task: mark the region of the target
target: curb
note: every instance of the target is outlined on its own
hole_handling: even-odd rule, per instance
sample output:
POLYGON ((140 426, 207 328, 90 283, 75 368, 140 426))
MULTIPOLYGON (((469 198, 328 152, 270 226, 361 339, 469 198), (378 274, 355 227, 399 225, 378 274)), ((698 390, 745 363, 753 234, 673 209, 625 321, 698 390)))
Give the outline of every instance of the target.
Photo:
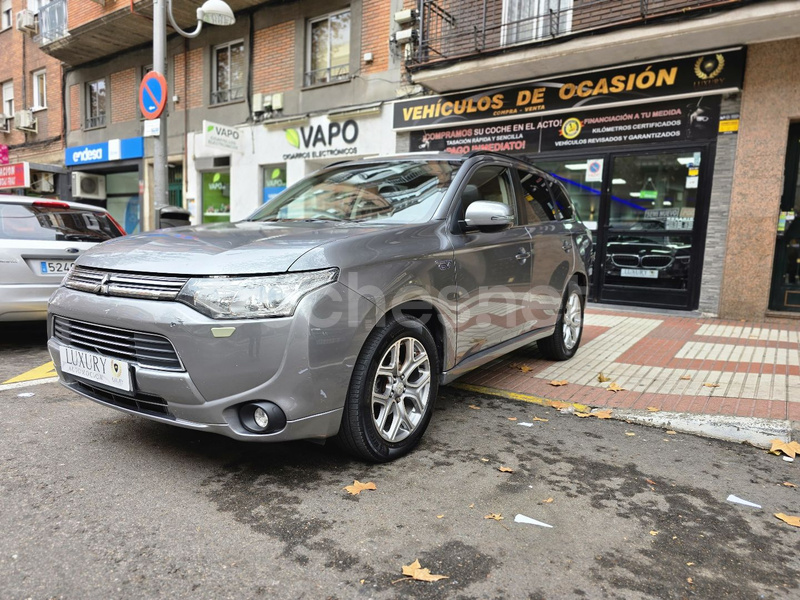
MULTIPOLYGON (((611 408, 611 418, 640 425, 671 430, 736 443, 746 443, 759 448, 770 449, 772 440, 777 438, 783 441, 800 440, 800 421, 729 416, 668 412, 651 412, 647 411, 611 408)), ((536 396, 483 386, 454 383, 453 388, 570 411, 590 412, 593 407, 583 404, 551 400, 536 396)), ((594 407, 604 409, 609 407, 594 407)))

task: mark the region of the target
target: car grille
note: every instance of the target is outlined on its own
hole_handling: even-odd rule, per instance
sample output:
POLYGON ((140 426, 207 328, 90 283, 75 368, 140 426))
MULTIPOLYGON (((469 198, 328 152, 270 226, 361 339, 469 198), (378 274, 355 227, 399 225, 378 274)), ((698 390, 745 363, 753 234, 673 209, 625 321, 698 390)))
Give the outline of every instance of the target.
POLYGON ((632 254, 612 254, 610 257, 612 262, 616 267, 627 268, 665 269, 673 263, 673 258, 669 256, 640 256, 632 254))
POLYGON ((669 267, 673 261, 672 257, 668 256, 642 256, 641 263, 644 268, 657 269, 663 269, 669 267))
POLYGON ((139 413, 155 415, 172 419, 176 418, 169 412, 166 401, 162 398, 157 396, 138 392, 131 396, 123 395, 109 390, 82 382, 71 382, 70 387, 90 397, 112 405, 134 411, 139 413))
POLYGON ((611 256, 613 264, 619 267, 639 267, 639 257, 635 255, 615 254, 611 256))
POLYGON ((77 266, 69 272, 63 283, 68 288, 90 293, 110 296, 157 300, 175 300, 183 286, 188 282, 189 277, 157 276, 110 272, 77 266))
POLYGON ((168 339, 160 335, 133 331, 83 322, 54 316, 54 337, 66 345, 142 366, 163 370, 180 371, 184 370, 176 351, 168 339))

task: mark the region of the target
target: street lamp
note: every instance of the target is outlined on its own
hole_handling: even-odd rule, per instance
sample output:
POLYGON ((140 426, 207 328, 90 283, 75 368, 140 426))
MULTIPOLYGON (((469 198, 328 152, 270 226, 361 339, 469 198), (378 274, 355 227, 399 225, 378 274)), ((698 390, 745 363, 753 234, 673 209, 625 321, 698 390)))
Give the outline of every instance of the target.
MULTIPOLYGON (((233 25, 236 21, 232 10, 224 0, 207 0, 197 11, 197 25, 194 31, 186 32, 177 25, 172 14, 172 0, 153 0, 153 70, 166 77, 167 16, 173 29, 184 37, 193 38, 199 35, 204 23, 223 26, 233 25)), ((154 194, 153 205, 156 212, 160 207, 168 205, 168 140, 166 115, 162 113, 159 119, 159 135, 155 136, 153 161, 154 175, 154 194)), ((188 61, 184 68, 188 68, 188 61)))

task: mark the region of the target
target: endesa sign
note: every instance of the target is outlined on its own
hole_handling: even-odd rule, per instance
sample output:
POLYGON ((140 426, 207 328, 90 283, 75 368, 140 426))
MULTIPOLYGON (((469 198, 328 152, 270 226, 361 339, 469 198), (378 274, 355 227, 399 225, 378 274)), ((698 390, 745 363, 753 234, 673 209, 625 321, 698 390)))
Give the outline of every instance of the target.
POLYGON ((30 170, 28 161, 27 162, 15 163, 0 165, 0 189, 26 188, 30 187, 30 170))
POLYGON ((130 159, 142 158, 144 154, 144 145, 142 137, 122 139, 115 139, 95 144, 67 148, 65 152, 65 165, 71 166, 130 159))

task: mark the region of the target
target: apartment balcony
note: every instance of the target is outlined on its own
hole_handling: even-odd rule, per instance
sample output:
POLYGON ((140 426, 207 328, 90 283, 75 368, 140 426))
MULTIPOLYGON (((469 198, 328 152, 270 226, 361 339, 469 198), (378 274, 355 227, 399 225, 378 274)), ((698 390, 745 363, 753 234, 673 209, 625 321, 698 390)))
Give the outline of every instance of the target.
MULTIPOLYGON (((53 0, 40 9, 40 31, 37 37, 43 51, 67 64, 75 66, 121 52, 139 46, 152 44, 153 32, 153 0, 137 0, 104 5, 84 2, 81 12, 74 9, 74 2, 71 15, 67 0, 53 0)), ((179 26, 193 29, 196 22, 196 9, 203 4, 203 0, 173 0, 173 13, 179 26)), ((260 4, 269 4, 264 0, 226 0, 235 13, 260 4)), ((168 34, 173 32, 168 26, 168 34)))
POLYGON ((796 0, 422 0, 419 21, 414 25, 419 31, 419 43, 407 56, 407 68, 415 82, 439 93, 653 58, 800 36, 800 3, 796 0))

